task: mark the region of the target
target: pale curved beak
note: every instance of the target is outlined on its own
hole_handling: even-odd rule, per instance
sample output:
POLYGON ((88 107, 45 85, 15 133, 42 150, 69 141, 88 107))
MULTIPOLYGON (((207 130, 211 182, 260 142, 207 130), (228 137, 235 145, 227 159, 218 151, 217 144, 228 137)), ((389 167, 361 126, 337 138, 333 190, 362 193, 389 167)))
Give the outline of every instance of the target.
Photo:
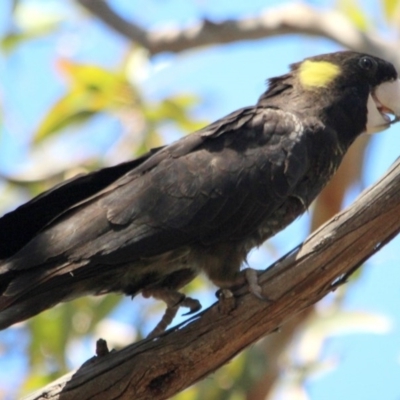
POLYGON ((368 113, 366 129, 366 133, 372 134, 387 129, 392 124, 400 120, 400 79, 396 79, 396 80, 383 83, 376 87, 369 96, 367 105, 368 113), (389 114, 394 115, 392 119, 389 114))

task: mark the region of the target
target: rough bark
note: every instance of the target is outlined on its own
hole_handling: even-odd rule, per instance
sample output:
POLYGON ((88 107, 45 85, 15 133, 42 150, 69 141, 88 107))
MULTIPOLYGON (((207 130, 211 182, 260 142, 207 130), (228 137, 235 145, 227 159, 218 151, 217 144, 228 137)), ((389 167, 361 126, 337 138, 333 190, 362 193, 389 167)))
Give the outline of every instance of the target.
POLYGON ((243 288, 236 293, 237 306, 229 315, 222 315, 215 304, 194 318, 156 339, 140 341, 120 351, 96 358, 79 369, 30 396, 25 400, 52 399, 70 400, 75 399, 83 400, 95 398, 110 399, 165 399, 180 391, 213 372, 245 348, 267 334, 279 335, 279 327, 292 317, 316 302, 344 282, 344 278, 396 236, 400 230, 400 159, 377 184, 365 191, 353 205, 327 222, 296 249, 262 272, 259 279, 265 294, 272 302, 262 302, 247 292, 247 288, 243 288))

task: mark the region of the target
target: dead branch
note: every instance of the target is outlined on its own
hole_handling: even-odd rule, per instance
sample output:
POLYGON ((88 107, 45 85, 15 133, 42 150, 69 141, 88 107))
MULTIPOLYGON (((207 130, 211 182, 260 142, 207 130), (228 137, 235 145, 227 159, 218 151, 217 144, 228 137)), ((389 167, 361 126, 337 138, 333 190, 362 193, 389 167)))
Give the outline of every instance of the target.
POLYGON ((76 0, 79 4, 114 30, 133 42, 137 43, 148 50, 151 55, 163 52, 179 52, 205 46, 230 43, 239 41, 260 39, 289 34, 301 34, 328 38, 346 48, 379 56, 388 60, 395 62, 396 44, 378 37, 377 32, 362 32, 340 12, 333 10, 320 10, 301 3, 294 3, 274 8, 268 9, 260 15, 236 20, 227 20, 220 22, 213 22, 205 19, 196 25, 182 28, 171 28, 148 31, 118 14, 103 0, 76 0))
POLYGON ((221 315, 216 304, 204 311, 199 316, 153 340, 144 340, 119 351, 95 359, 36 393, 27 397, 26 400, 57 399, 63 400, 100 398, 105 399, 166 399, 208 375, 223 365, 245 348, 267 334, 279 335, 279 327, 292 317, 316 302, 343 282, 347 276, 400 232, 400 158, 379 182, 364 192, 353 205, 333 218, 313 234, 298 248, 274 264, 259 276, 264 294, 273 301, 263 302, 250 295, 244 287, 237 294, 237 308, 228 315, 221 315))

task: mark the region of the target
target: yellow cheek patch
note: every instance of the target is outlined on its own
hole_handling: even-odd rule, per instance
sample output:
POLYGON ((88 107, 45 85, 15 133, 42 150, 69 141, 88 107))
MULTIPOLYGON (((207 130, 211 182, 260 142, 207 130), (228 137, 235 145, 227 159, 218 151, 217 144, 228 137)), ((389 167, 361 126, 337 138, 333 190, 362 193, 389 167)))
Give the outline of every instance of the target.
POLYGON ((325 61, 314 61, 306 60, 300 65, 299 70, 299 79, 302 86, 309 89, 314 88, 318 88, 327 87, 340 73, 340 67, 332 63, 325 61))

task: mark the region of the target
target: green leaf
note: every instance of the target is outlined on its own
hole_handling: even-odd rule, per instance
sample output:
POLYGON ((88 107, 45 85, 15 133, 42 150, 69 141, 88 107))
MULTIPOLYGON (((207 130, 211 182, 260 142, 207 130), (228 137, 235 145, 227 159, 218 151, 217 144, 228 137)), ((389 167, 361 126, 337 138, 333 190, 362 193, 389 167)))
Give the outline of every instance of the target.
POLYGON ((1 39, 0 43, 0 47, 4 53, 11 53, 17 47, 25 42, 34 40, 39 39, 48 35, 55 31, 58 27, 58 23, 54 23, 39 28, 31 29, 23 31, 13 31, 8 33, 1 39))
POLYGON ((66 59, 62 59, 58 61, 57 65, 60 71, 71 81, 72 87, 85 88, 89 90, 108 93, 117 94, 122 97, 126 96, 125 100, 130 100, 131 98, 130 86, 123 73, 108 70, 96 65, 74 63, 66 59))
POLYGON ((136 99, 136 95, 124 77, 118 72, 109 71, 98 66, 90 65, 82 65, 73 63, 66 60, 61 60, 58 64, 61 70, 67 77, 71 83, 70 90, 53 105, 48 112, 39 125, 34 135, 34 142, 38 143, 47 138, 55 134, 69 126, 85 122, 96 114, 104 112, 111 112, 120 108, 125 107, 132 106, 136 99))
POLYGON ((195 105, 199 103, 197 97, 190 95, 176 95, 165 99, 160 102, 159 103, 142 107, 142 111, 149 123, 153 123, 158 124, 167 122, 171 122, 175 124, 185 132, 192 132, 206 126, 206 121, 195 121, 189 114, 189 110, 195 105))
POLYGON ((88 93, 78 93, 74 92, 67 95, 54 104, 42 121, 34 134, 33 140, 36 144, 60 131, 69 126, 86 122, 91 117, 101 110, 95 107, 95 99, 92 99, 88 93))

